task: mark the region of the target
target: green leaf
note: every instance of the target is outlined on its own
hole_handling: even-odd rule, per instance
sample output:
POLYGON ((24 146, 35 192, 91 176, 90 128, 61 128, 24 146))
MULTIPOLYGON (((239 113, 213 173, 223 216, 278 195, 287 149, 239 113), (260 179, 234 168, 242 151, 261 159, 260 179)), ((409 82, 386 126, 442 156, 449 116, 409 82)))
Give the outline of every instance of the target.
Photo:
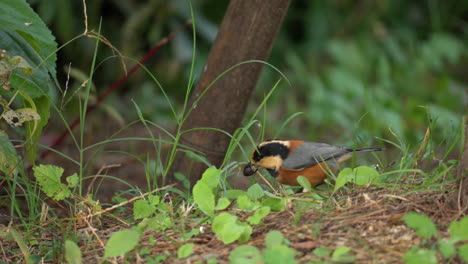
POLYGON ((373 183, 377 183, 380 182, 380 175, 378 171, 374 169, 367 166, 360 166, 358 167, 353 169, 353 178, 352 180, 355 184, 363 186, 367 186, 373 183))
POLYGON ((26 122, 26 132, 28 157, 33 165, 36 157, 37 147, 38 141, 44 127, 48 121, 50 113, 50 97, 55 90, 54 79, 56 79, 56 56, 57 44, 54 37, 44 23, 28 4, 25 0, 4 0, 0 2, 0 45, 2 49, 6 50, 9 55, 17 58, 21 58, 22 62, 17 65, 20 70, 16 70, 6 73, 9 78, 10 86, 14 88, 10 92, 0 88, 0 95, 6 95, 11 98, 17 91, 26 107, 34 109, 40 115, 40 120, 36 121, 26 122), (28 68, 24 65, 29 65, 33 69, 32 74, 28 68))
POLYGON ((334 192, 335 192, 342 187, 347 183, 349 178, 353 176, 352 169, 350 168, 346 168, 342 170, 341 170, 337 177, 334 188, 334 192))
POLYGON ((295 250, 284 245, 279 245, 272 248, 268 248, 264 250, 264 260, 266 264, 292 264, 297 263, 295 259, 295 250))
POLYGON ((75 172, 73 175, 66 177, 66 182, 67 180, 68 186, 69 188, 73 188, 77 186, 78 186, 79 182, 79 178, 77 174, 75 172))
POLYGON ((429 238, 436 235, 437 231, 436 227, 434 223, 428 216, 412 212, 410 212, 403 217, 403 219, 407 225, 411 228, 415 229, 417 234, 422 237, 425 238, 429 238))
POLYGON ((177 252, 177 255, 179 259, 189 257, 192 253, 194 248, 194 244, 193 243, 189 243, 180 247, 177 252))
POLYGON ((458 247, 459 255, 463 261, 467 262, 468 264, 468 244, 463 244, 465 245, 462 245, 458 247))
POLYGON ((253 215, 249 216, 247 220, 250 224, 255 225, 256 225, 260 224, 262 219, 267 216, 270 212, 270 207, 265 206, 256 210, 253 215))
POLYGON ((327 258, 332 253, 332 249, 326 246, 322 246, 313 250, 313 254, 314 254, 319 257, 323 258, 327 258))
POLYGON ((231 202, 225 197, 221 197, 223 198, 218 199, 217 206, 216 204, 215 210, 223 210, 227 208, 230 204, 231 202))
POLYGON ((241 223, 237 222, 237 217, 226 212, 224 212, 216 216, 213 220, 212 227, 212 231, 217 235, 215 236, 224 242, 222 243, 228 244, 238 240, 241 242, 249 241, 252 229, 249 225, 245 223, 241 223))
POLYGON ((200 181, 201 181, 207 185, 210 189, 213 189, 218 186, 220 177, 222 170, 217 169, 213 166, 205 170, 200 181))
POLYGON ((39 96, 33 99, 24 93, 21 93, 24 99, 23 102, 25 106, 30 107, 35 110, 40 117, 40 119, 27 122, 25 122, 26 137, 28 141, 27 145, 28 159, 34 164, 36 158, 37 152, 38 143, 44 127, 45 127, 48 122, 50 115, 50 96, 39 96))
POLYGON ((237 198, 237 202, 240 209, 247 210, 249 210, 253 208, 254 204, 246 195, 242 195, 237 198))
POLYGON ((124 255, 134 248, 138 244, 140 237, 139 233, 137 231, 126 229, 128 230, 124 230, 118 231, 113 233, 110 238, 107 242, 105 248, 104 258, 115 257, 124 255))
POLYGON ((264 199, 261 204, 264 206, 267 206, 271 208, 271 211, 279 212, 284 210, 286 205, 286 199, 268 198, 266 199, 264 199))
POLYGON ((200 180, 195 184, 195 185, 193 189, 193 198, 199 209, 209 216, 212 217, 214 216, 215 198, 211 188, 204 182, 200 180))
POLYGON ((229 256, 229 260, 231 264, 256 264, 261 263, 263 262, 263 258, 260 252, 256 247, 249 245, 241 245, 232 250, 229 256))
POLYGON ((257 183, 248 188, 247 193, 248 197, 252 200, 255 201, 263 197, 264 196, 264 192, 261 186, 257 183))
POLYGON ((456 250, 455 246, 451 243, 447 241, 441 241, 443 240, 439 241, 439 249, 444 258, 450 258, 455 256, 456 254, 456 250))
POLYGON ((283 244, 284 240, 283 234, 279 231, 275 230, 272 230, 266 235, 265 240, 265 244, 267 248, 272 248, 280 245, 283 244))
POLYGON ((213 219, 212 227, 212 231, 215 233, 219 233, 220 232, 227 226, 229 226, 237 221, 237 217, 226 212, 222 212, 213 219))
POLYGON ((423 263, 426 264, 437 264, 437 260, 436 253, 434 250, 427 249, 425 248, 413 247, 413 248, 406 252, 403 258, 405 264, 419 264, 423 263))
POLYGON ((154 195, 148 195, 147 199, 148 203, 154 206, 158 205, 160 202, 160 196, 154 195))
POLYGON ((234 189, 232 190, 227 190, 225 193, 225 197, 229 199, 236 199, 241 195, 247 195, 247 193, 245 191, 241 190, 234 189))
POLYGON ((41 187, 41 189, 45 192, 47 196, 52 198, 55 200, 62 200, 70 196, 71 192, 67 185, 61 183, 61 177, 65 169, 55 166, 51 165, 41 165, 33 167, 34 175, 36 179, 41 187))
POLYGON ((334 252, 332 254, 332 260, 336 262, 347 263, 355 262, 354 261, 354 257, 349 254, 350 250, 350 248, 345 246, 335 249, 334 252))
POLYGON ((311 192, 312 188, 309 181, 302 175, 297 178, 298 183, 306 190, 311 192))
POLYGON ((65 258, 69 264, 81 264, 82 262, 82 256, 81 252, 79 248, 74 241, 66 240, 65 243, 65 258))
POLYGON ((464 216, 460 221, 456 222, 455 221, 451 223, 449 227, 449 231, 452 237, 451 238, 456 242, 466 240, 468 240, 468 216, 464 216))
POLYGON ((22 171, 22 162, 17 154, 16 150, 13 145, 10 141, 8 135, 2 130, 0 130, 0 172, 3 172, 7 176, 11 176, 17 174, 19 167, 22 171))
POLYGON ((145 200, 138 200, 134 202, 133 209, 134 218, 135 220, 140 219, 151 216, 156 211, 156 207, 145 200))

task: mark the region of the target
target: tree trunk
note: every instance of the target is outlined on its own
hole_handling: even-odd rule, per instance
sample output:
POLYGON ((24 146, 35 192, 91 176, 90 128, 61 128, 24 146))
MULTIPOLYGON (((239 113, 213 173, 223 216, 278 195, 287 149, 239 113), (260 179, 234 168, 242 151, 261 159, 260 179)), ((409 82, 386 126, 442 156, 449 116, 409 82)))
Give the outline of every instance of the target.
MULTIPOLYGON (((212 81, 224 71, 238 63, 250 60, 267 60, 275 39, 288 8, 290 0, 231 0, 215 41, 200 79, 189 100, 189 107, 193 104, 212 81)), ((251 94, 255 87, 263 67, 262 63, 250 63, 241 65, 219 79, 204 95, 199 101, 187 120, 182 127, 182 132, 194 128, 208 127, 220 129, 232 134, 241 124, 251 94)), ((181 139, 181 143, 192 147, 205 153, 208 160, 211 164, 217 166, 221 165, 230 140, 228 136, 223 133, 205 129, 184 133, 181 139)), ((173 181, 172 174, 178 171, 189 178, 192 185, 200 178, 206 166, 199 162, 195 162, 184 153, 179 151, 171 169, 170 176, 173 181)))

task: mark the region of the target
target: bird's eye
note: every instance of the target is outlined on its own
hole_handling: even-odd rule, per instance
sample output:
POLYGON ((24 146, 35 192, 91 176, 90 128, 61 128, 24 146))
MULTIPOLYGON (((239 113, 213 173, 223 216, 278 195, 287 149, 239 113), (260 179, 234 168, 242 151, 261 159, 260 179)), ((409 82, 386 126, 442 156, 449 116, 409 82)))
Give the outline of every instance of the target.
POLYGON ((253 160, 257 162, 261 160, 262 158, 261 154, 258 152, 254 152, 253 159, 253 160))

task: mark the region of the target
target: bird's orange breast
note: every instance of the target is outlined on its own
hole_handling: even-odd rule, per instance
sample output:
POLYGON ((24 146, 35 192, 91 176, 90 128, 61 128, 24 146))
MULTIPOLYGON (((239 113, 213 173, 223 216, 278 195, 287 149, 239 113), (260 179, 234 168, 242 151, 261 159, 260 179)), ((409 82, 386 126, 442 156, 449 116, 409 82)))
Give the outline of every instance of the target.
POLYGON ((277 179, 280 183, 295 186, 301 185, 296 181, 299 176, 303 176, 308 179, 312 188, 319 184, 324 182, 327 177, 327 173, 328 169, 327 165, 322 162, 309 167, 305 168, 301 170, 291 170, 280 167, 279 174, 277 179))

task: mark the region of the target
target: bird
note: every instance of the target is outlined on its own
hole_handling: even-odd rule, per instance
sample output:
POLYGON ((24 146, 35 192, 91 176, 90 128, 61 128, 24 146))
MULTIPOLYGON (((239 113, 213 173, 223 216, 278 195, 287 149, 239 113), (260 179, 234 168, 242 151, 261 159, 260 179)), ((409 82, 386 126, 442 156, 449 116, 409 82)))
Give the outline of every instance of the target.
POLYGON ((299 186, 297 178, 302 175, 310 182, 312 188, 324 182, 330 170, 335 172, 338 168, 338 165, 352 157, 353 153, 381 151, 384 148, 376 147, 355 149, 323 143, 307 142, 300 140, 288 140, 272 139, 260 143, 252 153, 249 162, 244 168, 243 172, 244 176, 250 176, 254 174, 261 168, 265 169, 282 184, 294 186, 299 186))

